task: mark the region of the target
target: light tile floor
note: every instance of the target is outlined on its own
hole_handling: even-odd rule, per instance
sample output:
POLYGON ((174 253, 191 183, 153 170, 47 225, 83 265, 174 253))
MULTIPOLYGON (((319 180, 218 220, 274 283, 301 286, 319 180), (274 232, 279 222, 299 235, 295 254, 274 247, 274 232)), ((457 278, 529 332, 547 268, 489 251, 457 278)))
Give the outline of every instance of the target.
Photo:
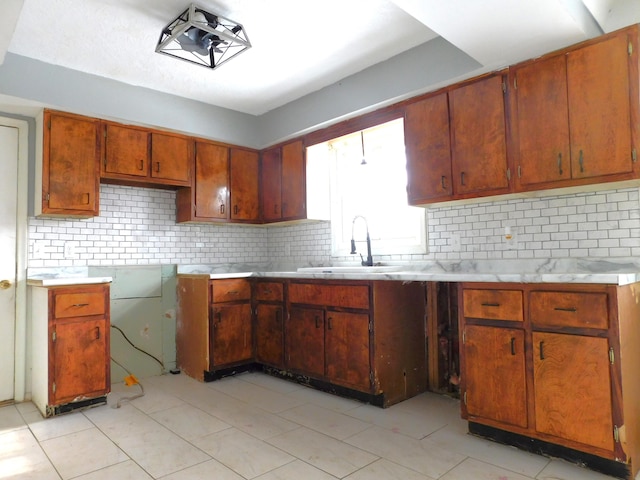
POLYGON ((120 398, 137 394, 140 388, 115 384, 107 405, 44 420, 32 403, 0 407, 0 479, 64 479, 97 480, 109 479, 218 480, 324 480, 337 479, 360 480, 532 480, 604 480, 610 478, 565 462, 527 453, 468 435, 465 422, 459 417, 459 401, 434 394, 422 394, 385 410, 325 393, 259 373, 247 373, 206 384, 200 383, 183 375, 167 375, 144 379, 145 396, 115 407, 120 398))

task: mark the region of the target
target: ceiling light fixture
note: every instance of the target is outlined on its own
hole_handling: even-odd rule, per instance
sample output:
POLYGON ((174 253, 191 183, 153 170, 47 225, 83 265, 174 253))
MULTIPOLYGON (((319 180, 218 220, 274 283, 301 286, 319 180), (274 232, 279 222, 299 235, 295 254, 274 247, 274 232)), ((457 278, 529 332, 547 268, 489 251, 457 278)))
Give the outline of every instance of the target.
POLYGON ((232 58, 251 47, 250 43, 242 25, 216 14, 210 13, 192 3, 185 11, 163 28, 155 51, 164 54, 213 69, 218 67, 232 58))

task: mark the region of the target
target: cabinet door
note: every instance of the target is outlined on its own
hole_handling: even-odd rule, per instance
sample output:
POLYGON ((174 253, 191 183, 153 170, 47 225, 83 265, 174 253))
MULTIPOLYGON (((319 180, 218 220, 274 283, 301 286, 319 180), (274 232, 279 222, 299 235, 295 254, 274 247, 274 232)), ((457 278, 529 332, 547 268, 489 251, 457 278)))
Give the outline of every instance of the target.
POLYGON ((99 184, 100 136, 99 121, 87 118, 61 115, 46 111, 44 120, 46 124, 44 142, 43 175, 43 191, 42 214, 51 214, 87 216, 98 216, 99 202, 99 184))
POLYGON ((262 214, 263 220, 268 221, 279 220, 282 216, 282 201, 281 197, 282 187, 282 172, 281 151, 279 147, 262 152, 261 167, 262 208, 262 214))
POLYGON ((111 174, 132 176, 137 177, 147 177, 149 168, 149 133, 147 130, 111 124, 106 124, 105 155, 102 174, 108 178, 111 174))
POLYGON ((251 308, 249 304, 234 304, 232 305, 217 305, 212 307, 212 311, 210 316, 212 337, 211 342, 211 358, 212 362, 211 369, 218 366, 252 359, 252 345, 251 308))
POLYGON ((328 311, 326 321, 325 348, 325 354, 327 377, 330 382, 344 385, 366 391, 370 390, 371 384, 369 375, 371 371, 369 352, 370 339, 369 332, 369 318, 368 314, 362 314, 328 311))
POLYGON ((407 162, 407 172, 408 182, 407 191, 409 204, 414 205, 426 204, 428 200, 450 196, 453 192, 451 178, 451 154, 448 97, 446 92, 408 105, 405 112, 405 121, 404 125, 407 162))
POLYGON ((235 220, 257 220, 259 217, 259 158, 257 152, 241 149, 231 148, 230 153, 230 200, 231 208, 230 217, 235 220))
POLYGON ((469 415, 488 419, 511 425, 527 428, 527 405, 524 344, 524 330, 473 325, 467 325, 464 330, 464 373, 466 409, 469 415))
POLYGON ((517 68, 514 74, 515 90, 515 99, 517 107, 518 155, 518 177, 521 185, 532 185, 571 178, 569 135, 569 121, 566 76, 566 55, 561 55, 517 68))
POLYGON ((52 339, 51 349, 53 360, 50 367, 52 370, 50 390, 50 401, 52 405, 70 402, 78 398, 97 396, 107 393, 109 388, 109 361, 108 321, 104 318, 90 320, 78 319, 54 323, 55 340, 52 339))
POLYGON ((505 110, 502 75, 493 76, 456 88, 449 92, 452 136, 453 188, 455 194, 461 194, 508 189, 506 143, 505 110))
POLYGON ((627 35, 618 35, 611 38, 568 53, 567 58, 567 67, 570 135, 572 147, 571 155, 572 173, 574 178, 592 177, 617 173, 624 173, 633 171, 632 156, 631 125, 629 89, 629 59, 627 35))
POLYGON ((227 219, 229 212, 228 206, 229 192, 228 184, 229 152, 228 148, 220 145, 203 142, 196 142, 195 185, 195 214, 197 218, 227 219))
POLYGON ((295 307, 290 310, 289 318, 286 324, 286 361, 288 369, 318 377, 323 377, 325 372, 324 343, 324 311, 320 309, 295 307))
POLYGON ((258 304, 256 309, 257 313, 256 332, 256 357, 259 362, 271 365, 280 368, 284 366, 283 320, 283 307, 280 305, 258 304))
POLYGON ((283 145, 282 150, 282 218, 287 219, 298 219, 306 217, 306 185, 304 151, 302 140, 283 145))
POLYGON ((612 451, 614 446, 613 435, 612 405, 608 340, 603 338, 551 333, 533 332, 535 409, 536 431, 612 451))
POLYGON ((191 177, 191 169, 190 144, 188 138, 179 136, 161 134, 155 132, 151 134, 151 178, 158 180, 163 180, 170 184, 189 186, 191 177))

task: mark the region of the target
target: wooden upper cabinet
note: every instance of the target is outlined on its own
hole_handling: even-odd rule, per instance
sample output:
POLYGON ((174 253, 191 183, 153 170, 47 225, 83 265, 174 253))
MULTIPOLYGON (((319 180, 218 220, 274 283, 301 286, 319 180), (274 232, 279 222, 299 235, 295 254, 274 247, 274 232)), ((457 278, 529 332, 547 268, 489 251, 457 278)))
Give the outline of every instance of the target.
POLYGON ((409 205, 417 205, 428 203, 435 199, 447 198, 453 193, 451 173, 451 151, 448 102, 448 96, 445 92, 408 105, 405 111, 405 119, 404 123, 408 181, 407 190, 409 205))
POLYGON ((197 141, 195 145, 195 171, 193 187, 177 190, 177 222, 196 221, 223 221, 229 219, 229 147, 213 143, 197 141))
POLYGON ((180 184, 189 185, 191 178, 191 148, 192 142, 186 137, 153 132, 151 135, 151 177, 155 180, 164 180, 176 184, 180 184))
POLYGON ((262 218, 266 222, 279 220, 282 216, 282 201, 281 197, 282 185, 282 173, 281 148, 272 148, 262 152, 261 157, 261 188, 262 218))
POLYGON ((189 138, 184 136, 162 133, 139 127, 126 126, 112 123, 105 123, 105 149, 101 172, 101 177, 115 183, 178 186, 189 186, 191 178, 191 142, 189 138))
POLYGON ((42 166, 42 196, 39 214, 47 215, 87 217, 99 215, 99 169, 101 150, 100 120, 50 111, 44 111, 44 122, 42 166))
POLYGON ((566 57, 562 55, 529 64, 515 70, 513 74, 513 83, 515 87, 515 101, 517 105, 517 115, 515 120, 519 134, 518 151, 518 177, 521 185, 531 185, 571 178, 568 111, 568 102, 566 84, 566 57))
POLYGON ((259 194, 259 157, 258 152, 254 151, 236 148, 230 148, 230 202, 231 206, 230 217, 233 220, 238 220, 257 221, 260 215, 259 194))
POLYGON ((298 219, 305 218, 306 214, 306 186, 304 149, 302 141, 296 141, 282 146, 282 219, 298 219))
POLYGON ((453 190, 455 194, 494 193, 506 193, 509 187, 507 163, 505 109, 503 76, 499 74, 480 79, 453 89, 449 93, 449 103, 451 123, 453 190))
POLYGON ((630 178, 634 170, 634 148, 638 102, 629 102, 637 88, 637 53, 628 47, 634 42, 629 31, 621 31, 567 52, 524 63, 511 69, 511 83, 513 87, 516 159, 518 184, 523 191, 550 186, 568 186, 593 182, 595 178, 621 174, 620 179, 630 178))
POLYGON ((305 158, 303 142, 300 140, 263 151, 261 157, 262 218, 266 222, 274 222, 282 220, 294 220, 306 218, 306 181, 305 158))
MULTIPOLYGON (((632 156, 629 67, 630 63, 629 42, 628 35, 624 33, 571 52, 567 55, 567 80, 568 84, 570 136, 572 147, 571 155, 572 175, 576 178, 582 178, 629 172, 633 171, 632 156)), ((637 93, 634 102, 634 109, 638 108, 637 93)))

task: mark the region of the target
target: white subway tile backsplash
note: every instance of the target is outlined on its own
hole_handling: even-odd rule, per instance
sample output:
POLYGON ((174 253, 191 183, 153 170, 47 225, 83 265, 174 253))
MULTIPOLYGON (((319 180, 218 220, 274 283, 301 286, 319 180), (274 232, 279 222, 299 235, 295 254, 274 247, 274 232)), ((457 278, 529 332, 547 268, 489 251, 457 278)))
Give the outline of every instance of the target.
MULTIPOLYGON (((101 216, 88 219, 59 219, 29 218, 29 267, 49 267, 91 265, 199 264, 284 262, 300 265, 359 261, 353 256, 331 258, 331 231, 329 222, 299 224, 286 226, 258 227, 230 225, 175 224, 175 191, 107 185, 101 185, 101 216), (73 258, 65 258, 65 245, 74 241, 73 258)), ((636 188, 562 195, 539 198, 503 200, 456 206, 432 207, 427 209, 428 254, 405 254, 375 256, 375 243, 372 249, 376 260, 395 261, 510 259, 598 257, 628 257, 640 254, 640 191, 636 188), (503 228, 509 225, 515 237, 515 247, 506 244, 503 228), (452 241, 454 235, 458 240, 454 246, 452 241)))

